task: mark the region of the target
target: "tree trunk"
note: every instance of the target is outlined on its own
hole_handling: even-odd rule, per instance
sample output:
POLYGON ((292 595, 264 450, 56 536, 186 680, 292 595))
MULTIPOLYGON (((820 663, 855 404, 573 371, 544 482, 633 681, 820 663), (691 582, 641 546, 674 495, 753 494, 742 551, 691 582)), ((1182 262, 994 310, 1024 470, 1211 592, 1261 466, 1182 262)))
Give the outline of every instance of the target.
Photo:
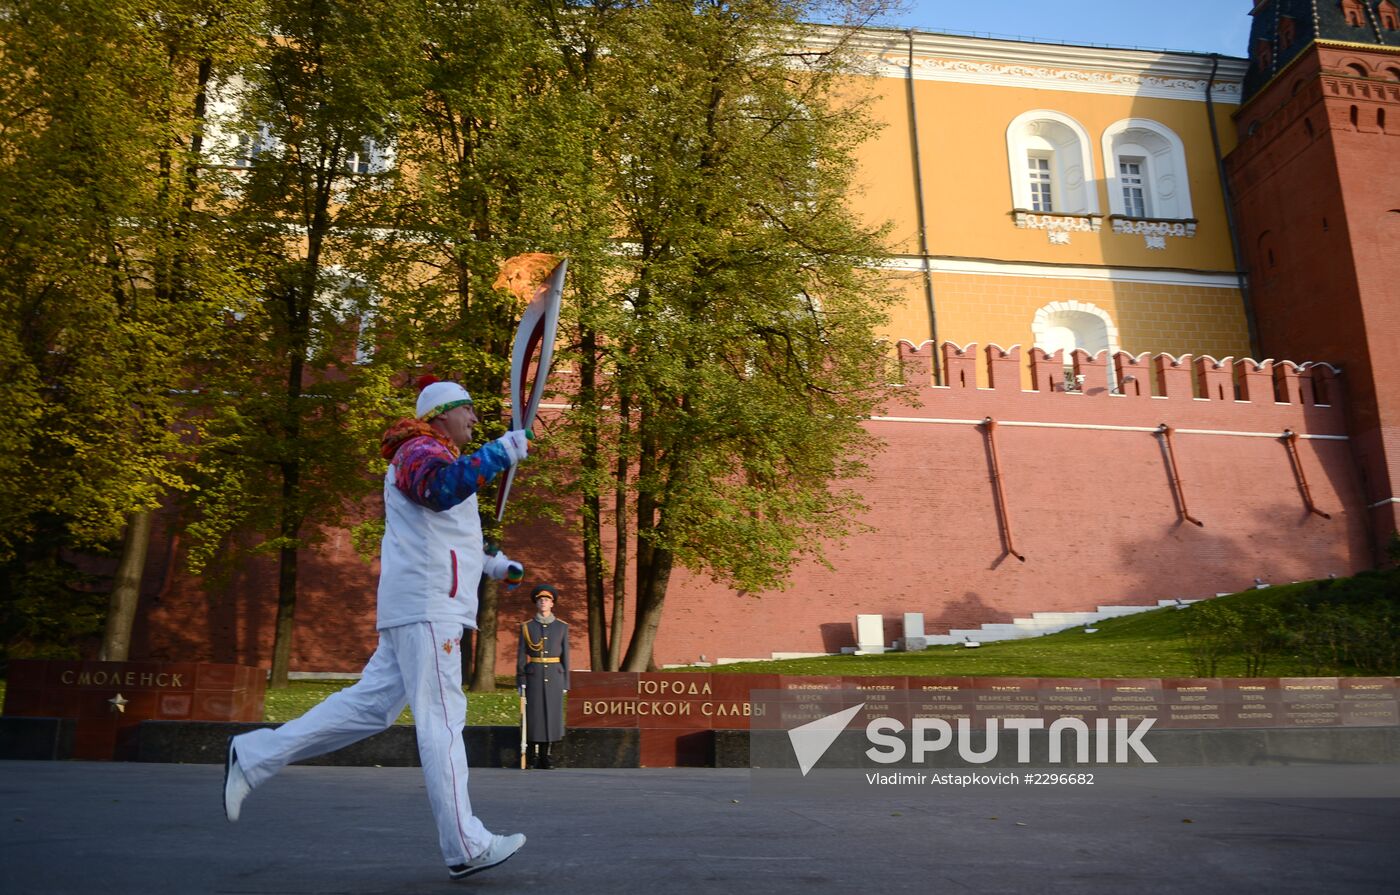
POLYGON ((637 620, 629 645, 623 671, 645 671, 654 669, 653 651, 663 612, 673 561, 671 551, 663 549, 656 549, 651 552, 651 565, 645 577, 646 586, 644 590, 640 588, 637 597, 637 620))
POLYGON ((290 657, 294 631, 298 575, 298 538, 301 521, 293 514, 292 506, 298 495, 300 469, 297 462, 283 464, 282 521, 279 531, 283 544, 279 551, 277 610, 269 687, 276 689, 285 688, 288 684, 290 657))
MULTIPOLYGON (((277 610, 269 687, 279 689, 287 687, 295 617, 298 581, 298 543, 301 521, 299 513, 294 509, 300 497, 300 460, 280 463, 282 482, 279 534, 282 544, 279 548, 277 610)), ((283 436, 288 444, 296 444, 301 434, 300 401, 305 339, 297 337, 303 330, 293 329, 293 347, 287 382, 288 414, 283 427, 283 436)), ((294 326, 300 324, 293 308, 294 326)))
MULTIPOLYGON (((650 536, 656 525, 658 509, 656 495, 652 490, 639 490, 635 502, 636 523, 636 620, 621 670, 645 670, 650 658, 651 640, 643 635, 649 603, 654 593, 653 585, 657 551, 650 536)), ((638 483, 651 483, 657 463, 656 445, 647 425, 650 416, 644 399, 639 415, 638 432, 638 483)))
MULTIPOLYGON (((586 590, 586 604, 589 646, 590 668, 597 670, 604 669, 608 635, 604 613, 603 570, 601 536, 601 506, 598 491, 600 459, 597 416, 585 417, 581 435, 581 464, 587 484, 583 495, 581 520, 586 590)), ((596 414, 598 410, 596 383, 597 360, 595 335, 586 328, 581 337, 580 380, 580 403, 589 413, 596 414)))
POLYGON ((148 510, 131 514, 126 529, 121 557, 110 598, 103 640, 98 656, 99 661, 125 662, 129 656, 131 634, 140 594, 140 584, 148 552, 153 514, 148 510))
POLYGON ((476 643, 474 658, 474 669, 470 684, 470 692, 494 692, 496 688, 495 675, 498 622, 498 602, 499 586, 497 581, 483 576, 478 587, 478 603, 476 643))
MULTIPOLYGON (((282 479, 279 536, 282 542, 279 552, 277 611, 269 687, 278 689, 287 687, 296 606, 298 577, 298 539, 302 520, 296 506, 300 497, 300 461, 294 459, 280 464, 282 479)), ((297 444, 301 434, 300 401, 306 342, 301 316, 294 305, 289 308, 292 326, 291 353, 287 383, 287 416, 283 426, 282 436, 288 444, 297 444)))
POLYGON ((627 598, 627 588, 629 525, 627 484, 629 459, 627 446, 630 423, 630 396, 626 389, 622 389, 619 399, 619 441, 615 473, 614 512, 615 535, 616 539, 612 588, 613 603, 611 628, 606 667, 608 671, 617 671, 621 667, 627 598))

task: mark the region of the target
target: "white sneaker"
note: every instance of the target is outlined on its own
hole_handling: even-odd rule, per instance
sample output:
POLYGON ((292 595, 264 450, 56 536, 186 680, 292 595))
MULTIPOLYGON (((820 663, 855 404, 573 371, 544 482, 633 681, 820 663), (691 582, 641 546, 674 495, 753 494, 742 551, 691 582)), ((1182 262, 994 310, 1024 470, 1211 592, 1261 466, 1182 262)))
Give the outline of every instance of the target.
POLYGON ((234 745, 233 737, 230 737, 226 759, 223 792, 224 811, 229 822, 235 822, 239 819, 242 803, 252 789, 239 765, 234 745))
POLYGON ((464 864, 449 866, 449 875, 452 880, 459 880, 478 872, 495 866, 507 860, 525 844, 527 838, 522 834, 498 835, 493 834, 488 848, 476 858, 464 864))

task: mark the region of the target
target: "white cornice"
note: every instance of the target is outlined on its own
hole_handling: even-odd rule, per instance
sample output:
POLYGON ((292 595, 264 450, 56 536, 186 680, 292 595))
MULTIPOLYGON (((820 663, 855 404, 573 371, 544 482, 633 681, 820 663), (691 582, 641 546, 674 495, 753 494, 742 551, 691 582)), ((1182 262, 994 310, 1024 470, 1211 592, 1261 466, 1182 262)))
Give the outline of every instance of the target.
MULTIPOLYGON (((1192 286, 1210 288, 1239 289, 1239 279, 1235 273, 1086 266, 1064 266, 978 259, 930 258, 928 262, 929 270, 934 273, 1035 278, 1103 281, 1110 282, 1192 286)), ((923 260, 917 256, 898 255, 885 258, 874 266, 889 270, 915 272, 924 270, 923 260)))
MULTIPOLYGON (((1197 101, 1203 102, 1213 62, 1219 60, 1212 99, 1223 104, 1238 104, 1249 60, 1233 57, 1163 51, 1072 46, 946 35, 917 31, 913 33, 914 79, 1197 101)), ((858 54, 869 59, 880 76, 905 78, 908 74, 909 32, 870 28, 851 34, 836 28, 817 27, 808 39, 813 46, 831 46, 843 40, 858 54)))

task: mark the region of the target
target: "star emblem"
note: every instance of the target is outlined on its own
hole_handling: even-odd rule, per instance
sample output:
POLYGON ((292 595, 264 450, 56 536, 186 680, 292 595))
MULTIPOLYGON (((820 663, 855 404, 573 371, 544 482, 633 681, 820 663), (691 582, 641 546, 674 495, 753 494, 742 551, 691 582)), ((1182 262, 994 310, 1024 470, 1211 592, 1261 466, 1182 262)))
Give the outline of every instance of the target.
POLYGON ((119 692, 115 696, 108 700, 112 707, 112 711, 124 714, 126 705, 129 703, 119 692))

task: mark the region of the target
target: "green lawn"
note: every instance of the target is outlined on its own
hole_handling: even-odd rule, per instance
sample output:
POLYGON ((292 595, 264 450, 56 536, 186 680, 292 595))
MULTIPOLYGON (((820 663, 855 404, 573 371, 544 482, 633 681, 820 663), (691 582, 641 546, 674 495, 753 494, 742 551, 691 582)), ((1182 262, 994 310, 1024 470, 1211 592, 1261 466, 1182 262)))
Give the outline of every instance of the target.
MULTIPOLYGON (((268 689, 265 699, 265 721, 284 722, 300 716, 333 693, 355 682, 346 681, 292 681, 287 688, 279 690, 268 689)), ((512 678, 505 688, 492 693, 468 693, 468 723, 474 725, 514 725, 519 723, 519 698, 514 689, 512 678)), ((413 719, 409 709, 405 709, 395 723, 412 725, 413 719)))

